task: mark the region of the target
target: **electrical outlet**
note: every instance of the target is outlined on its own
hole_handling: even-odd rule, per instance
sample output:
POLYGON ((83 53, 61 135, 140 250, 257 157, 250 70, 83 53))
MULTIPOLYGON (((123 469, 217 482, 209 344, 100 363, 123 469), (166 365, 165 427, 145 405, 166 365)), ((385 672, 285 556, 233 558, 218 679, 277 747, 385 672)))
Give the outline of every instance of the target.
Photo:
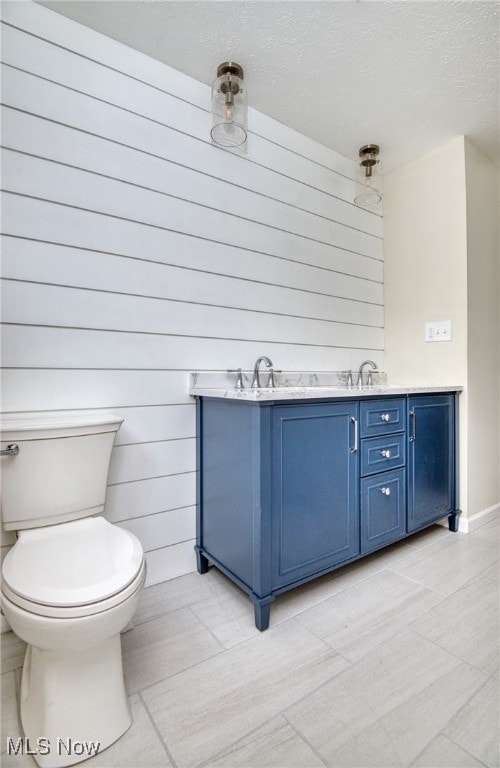
POLYGON ((426 342, 435 342, 450 341, 452 337, 451 328, 451 320, 446 321, 439 321, 426 323, 425 328, 425 338, 426 342))

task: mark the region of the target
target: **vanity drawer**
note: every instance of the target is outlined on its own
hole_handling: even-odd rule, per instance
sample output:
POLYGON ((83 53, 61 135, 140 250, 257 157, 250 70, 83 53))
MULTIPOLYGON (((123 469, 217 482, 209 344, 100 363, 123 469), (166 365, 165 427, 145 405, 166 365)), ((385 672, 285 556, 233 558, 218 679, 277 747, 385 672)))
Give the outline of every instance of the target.
POLYGON ((404 433, 364 439, 361 442, 361 475, 364 476, 400 467, 405 465, 405 448, 406 442, 404 433))
POLYGON ((360 524, 361 552, 366 554, 401 538, 406 532, 406 493, 405 472, 404 468, 390 472, 386 472, 372 477, 362 478, 361 483, 361 513, 360 524))
POLYGON ((360 405, 360 417, 361 437, 369 437, 377 435, 388 434, 405 430, 405 402, 404 398, 388 398, 383 400, 363 401, 360 405))

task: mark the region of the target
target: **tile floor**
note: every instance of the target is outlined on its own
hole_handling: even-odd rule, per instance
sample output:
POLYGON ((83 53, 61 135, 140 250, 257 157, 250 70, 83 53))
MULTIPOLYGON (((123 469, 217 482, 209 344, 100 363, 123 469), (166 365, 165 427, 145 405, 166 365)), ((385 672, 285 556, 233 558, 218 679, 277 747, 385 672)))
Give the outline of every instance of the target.
MULTIPOLYGON (((499 520, 468 534, 453 534, 437 525, 391 547, 279 597, 271 610, 271 629, 260 634, 253 625, 253 609, 247 597, 213 567, 204 577, 195 573, 146 589, 132 629, 122 636, 125 676, 135 723, 116 745, 79 765, 86 768, 184 768, 214 766, 233 768, 385 767, 452 768, 499 765, 498 594, 499 520)), ((17 699, 24 646, 11 631, 2 637, 2 765, 6 768, 31 768, 32 758, 5 754, 7 736, 18 737, 17 699)))

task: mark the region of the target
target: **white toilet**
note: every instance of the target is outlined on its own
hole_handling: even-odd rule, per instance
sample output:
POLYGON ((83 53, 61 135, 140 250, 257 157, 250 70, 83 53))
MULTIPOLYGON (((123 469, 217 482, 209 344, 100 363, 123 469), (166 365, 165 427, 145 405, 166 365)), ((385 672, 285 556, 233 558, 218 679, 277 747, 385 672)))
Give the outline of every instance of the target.
POLYGON ((99 517, 104 508, 109 463, 114 439, 123 419, 110 414, 60 413, 48 414, 9 414, 1 420, 2 523, 5 529, 18 531, 18 539, 3 561, 1 603, 4 614, 15 633, 28 644, 22 675, 20 711, 25 741, 18 748, 35 752, 34 757, 40 768, 59 768, 80 762, 111 745, 128 729, 132 722, 123 680, 120 634, 134 614, 145 579, 146 569, 143 550, 137 537, 99 517))

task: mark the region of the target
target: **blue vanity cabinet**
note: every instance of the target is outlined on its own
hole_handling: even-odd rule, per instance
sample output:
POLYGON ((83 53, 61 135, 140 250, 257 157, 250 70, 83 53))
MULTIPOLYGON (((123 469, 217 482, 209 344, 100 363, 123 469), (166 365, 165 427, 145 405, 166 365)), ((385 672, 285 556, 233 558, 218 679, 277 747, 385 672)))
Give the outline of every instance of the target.
POLYGON ((383 397, 357 397, 354 392, 341 398, 292 400, 250 400, 205 396, 197 397, 197 434, 198 466, 196 555, 199 573, 205 573, 212 562, 248 594, 254 605, 256 626, 263 631, 269 625, 270 605, 279 594, 403 538, 448 515, 450 530, 457 530, 458 511, 456 507, 455 476, 455 394, 383 397))
POLYGON ((358 404, 353 402, 275 406, 272 415, 272 578, 273 588, 278 588, 330 568, 339 563, 351 559, 359 553, 359 514, 357 436, 358 404))
POLYGON ((455 490, 455 399, 453 395, 423 395, 408 397, 408 443, 409 447, 408 466, 408 532, 413 532, 437 520, 450 516, 449 521, 450 530, 457 530, 457 522, 455 490))

